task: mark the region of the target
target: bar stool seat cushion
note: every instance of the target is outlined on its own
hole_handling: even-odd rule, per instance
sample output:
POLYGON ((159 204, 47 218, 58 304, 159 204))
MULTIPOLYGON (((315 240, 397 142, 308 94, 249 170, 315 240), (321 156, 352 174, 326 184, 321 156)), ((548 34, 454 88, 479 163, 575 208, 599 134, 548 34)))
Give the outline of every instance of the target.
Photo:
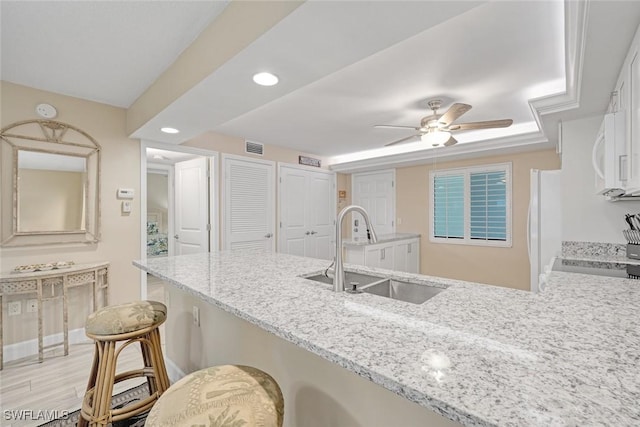
POLYGON ((203 369, 186 376, 169 388, 154 405, 146 420, 145 427, 175 426, 179 425, 190 426, 230 426, 281 427, 284 415, 284 400, 277 382, 268 374, 254 367, 234 365, 223 365, 203 369))
POLYGON ((85 326, 85 333, 96 336, 104 336, 124 334, 161 324, 166 320, 167 313, 167 309, 165 305, 159 302, 153 301, 137 301, 118 305, 105 307, 96 311, 88 316, 85 326))

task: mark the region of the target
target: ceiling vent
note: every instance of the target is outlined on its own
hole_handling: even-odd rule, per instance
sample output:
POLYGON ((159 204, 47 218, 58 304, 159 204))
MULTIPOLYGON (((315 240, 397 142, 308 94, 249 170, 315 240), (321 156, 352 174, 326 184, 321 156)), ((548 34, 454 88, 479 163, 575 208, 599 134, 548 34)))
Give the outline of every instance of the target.
POLYGON ((247 153, 254 154, 262 156, 264 151, 264 146, 263 144, 249 141, 245 141, 245 152, 247 153))

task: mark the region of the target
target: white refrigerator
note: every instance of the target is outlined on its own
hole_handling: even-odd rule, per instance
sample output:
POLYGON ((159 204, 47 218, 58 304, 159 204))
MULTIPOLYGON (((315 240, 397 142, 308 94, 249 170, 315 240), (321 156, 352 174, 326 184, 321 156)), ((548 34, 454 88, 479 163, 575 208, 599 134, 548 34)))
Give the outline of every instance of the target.
POLYGON ((556 256, 560 255, 562 243, 561 225, 562 221, 562 183, 560 170, 542 170, 532 169, 530 173, 530 196, 527 240, 530 265, 530 290, 535 293, 543 291, 546 284, 546 277, 551 268, 556 256))

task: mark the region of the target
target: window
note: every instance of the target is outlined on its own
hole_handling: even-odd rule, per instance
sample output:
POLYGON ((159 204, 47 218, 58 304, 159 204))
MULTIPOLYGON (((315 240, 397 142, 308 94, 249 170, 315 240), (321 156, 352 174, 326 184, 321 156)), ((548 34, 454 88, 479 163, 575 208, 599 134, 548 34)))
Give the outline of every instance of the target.
POLYGON ((511 246, 511 164, 501 164, 430 172, 430 198, 432 202, 430 208, 430 219, 431 227, 430 240, 435 242, 495 246, 511 246))

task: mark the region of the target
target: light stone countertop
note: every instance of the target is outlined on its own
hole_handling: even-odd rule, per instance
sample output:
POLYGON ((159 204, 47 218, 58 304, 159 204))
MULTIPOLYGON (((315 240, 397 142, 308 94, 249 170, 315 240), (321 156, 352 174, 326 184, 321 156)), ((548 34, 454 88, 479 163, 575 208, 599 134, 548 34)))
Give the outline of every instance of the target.
MULTIPOLYGON (((421 234, 413 233, 392 233, 388 234, 382 234, 377 236, 377 240, 376 244, 384 243, 415 238, 419 238, 421 234)), ((362 246, 371 244, 366 237, 353 237, 348 239, 343 240, 343 245, 348 246, 362 246)))
POLYGON ((583 426, 587 425, 640 426, 640 286, 633 280, 552 271, 546 292, 541 294, 439 278, 347 265, 348 270, 390 274, 399 278, 412 279, 449 288, 422 304, 417 305, 368 294, 334 293, 330 286, 300 278, 300 274, 324 271, 328 261, 255 251, 239 251, 191 255, 135 261, 134 265, 210 303, 446 417, 469 426, 583 426), (429 362, 433 353, 452 362, 450 368, 436 370, 429 362))

